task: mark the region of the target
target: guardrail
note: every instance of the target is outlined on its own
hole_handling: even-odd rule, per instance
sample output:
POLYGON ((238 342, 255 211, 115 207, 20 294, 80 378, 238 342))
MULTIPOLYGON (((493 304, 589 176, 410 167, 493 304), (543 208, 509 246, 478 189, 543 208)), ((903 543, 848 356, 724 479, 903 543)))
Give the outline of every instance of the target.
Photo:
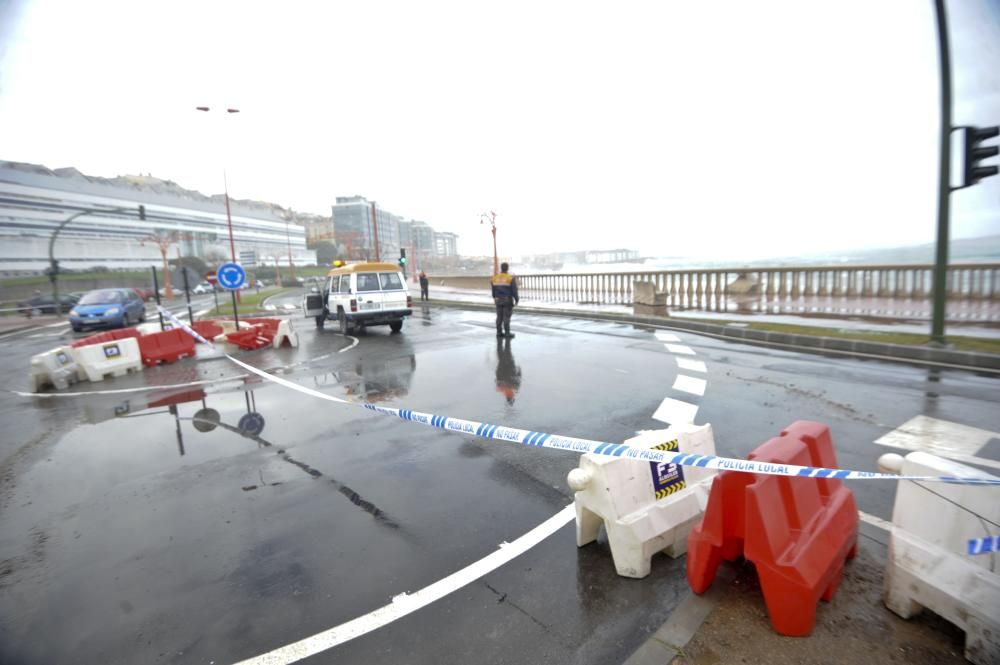
MULTIPOLYGON (((630 272, 626 273, 564 274, 527 274, 518 276, 520 291, 527 297, 538 297, 546 300, 600 304, 632 304, 632 288, 634 280, 652 282, 657 290, 668 295, 668 306, 699 307, 708 305, 712 301, 737 295, 773 298, 797 298, 805 296, 863 298, 928 299, 932 294, 933 265, 903 265, 824 266, 630 272), (731 288, 738 279, 741 283, 738 293, 731 288)), ((948 295, 950 299, 1000 301, 1000 264, 954 264, 948 267, 948 295)))

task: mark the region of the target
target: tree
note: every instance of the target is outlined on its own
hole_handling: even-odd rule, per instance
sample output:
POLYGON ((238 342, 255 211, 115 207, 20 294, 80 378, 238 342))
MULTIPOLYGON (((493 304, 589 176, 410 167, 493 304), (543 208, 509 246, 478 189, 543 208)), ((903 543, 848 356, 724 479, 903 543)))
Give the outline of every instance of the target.
POLYGON ((314 248, 317 254, 317 260, 320 265, 328 265, 339 257, 338 246, 334 243, 326 240, 322 240, 315 243, 314 248))
POLYGON ((178 241, 179 238, 177 233, 158 229, 153 234, 143 237, 140 241, 140 245, 145 245, 146 242, 151 242, 157 245, 160 251, 163 263, 163 269, 165 296, 167 300, 173 299, 173 292, 170 279, 170 273, 169 264, 167 256, 170 246, 178 241))

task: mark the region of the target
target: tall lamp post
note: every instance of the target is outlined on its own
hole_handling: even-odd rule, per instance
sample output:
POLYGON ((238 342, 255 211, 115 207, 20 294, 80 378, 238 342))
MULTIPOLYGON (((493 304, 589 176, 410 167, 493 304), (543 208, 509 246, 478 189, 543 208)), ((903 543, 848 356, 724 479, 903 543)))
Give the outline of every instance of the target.
MULTIPOLYGON (((100 213, 119 213, 132 211, 132 207, 116 207, 104 209, 84 210, 73 214, 59 224, 52 234, 48 245, 49 267, 48 272, 52 285, 53 297, 56 316, 62 316, 62 309, 58 291, 58 275, 60 271, 58 262, 54 257, 54 246, 60 232, 71 222, 83 216, 100 213)), ((145 206, 140 204, 138 208, 138 216, 140 220, 146 221, 145 206)))
MULTIPOLYGON (((230 243, 231 255, 231 261, 236 264, 236 259, 235 246, 233 234, 230 205, 228 194, 228 183, 225 169, 223 169, 224 181, 224 196, 228 230, 228 234, 230 243)), ((226 114, 236 114, 240 113, 240 109, 230 108, 225 108, 226 114)), ((205 106, 199 106, 195 109, 202 112, 207 112, 211 111, 211 107, 205 106)), ((238 289, 236 292, 237 301, 241 298, 238 289)))
POLYGON ((492 211, 481 213, 480 218, 480 223, 482 224, 486 221, 490 221, 493 244, 494 259, 493 272, 494 275, 499 274, 499 266, 496 241, 496 225, 495 223, 496 213, 492 211))

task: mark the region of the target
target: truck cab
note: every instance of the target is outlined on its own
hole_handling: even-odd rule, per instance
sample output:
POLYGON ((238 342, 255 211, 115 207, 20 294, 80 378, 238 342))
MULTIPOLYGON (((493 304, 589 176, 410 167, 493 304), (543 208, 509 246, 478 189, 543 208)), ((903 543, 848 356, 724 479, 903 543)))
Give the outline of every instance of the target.
POLYGON ((369 326, 388 325, 393 332, 399 332, 402 328, 404 319, 412 314, 412 302, 402 273, 394 263, 364 262, 334 267, 329 273, 319 293, 308 293, 303 296, 303 310, 306 317, 314 318, 318 329, 322 329, 327 320, 337 321, 341 333, 346 335, 369 326))

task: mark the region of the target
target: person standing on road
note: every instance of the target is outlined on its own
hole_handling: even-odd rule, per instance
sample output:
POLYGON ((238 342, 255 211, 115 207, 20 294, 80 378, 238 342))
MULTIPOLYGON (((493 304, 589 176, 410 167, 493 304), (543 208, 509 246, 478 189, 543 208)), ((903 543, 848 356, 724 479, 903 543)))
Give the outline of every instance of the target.
POLYGON ((509 264, 505 262, 501 264, 501 272, 491 278, 491 289, 497 310, 496 323, 497 337, 513 338, 515 335, 510 332, 510 323, 513 307, 517 305, 519 301, 518 291, 516 278, 508 273, 509 264))
POLYGON ((419 280, 421 295, 421 300, 429 300, 429 281, 427 276, 425 272, 421 271, 419 275, 419 280))

